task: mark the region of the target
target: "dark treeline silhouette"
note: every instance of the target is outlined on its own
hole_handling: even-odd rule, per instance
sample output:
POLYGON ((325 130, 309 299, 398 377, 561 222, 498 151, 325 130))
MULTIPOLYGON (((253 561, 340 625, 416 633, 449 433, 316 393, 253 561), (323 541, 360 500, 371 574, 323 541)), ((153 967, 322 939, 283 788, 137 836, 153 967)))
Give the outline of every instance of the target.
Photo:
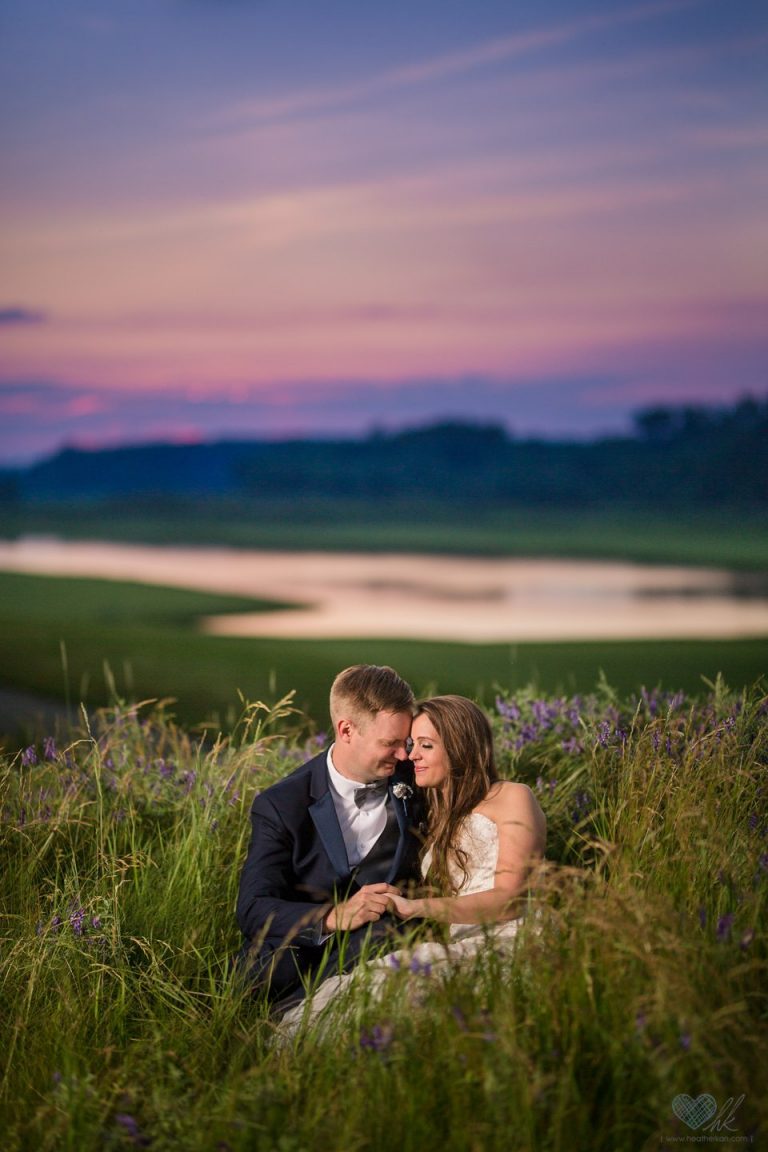
POLYGON ((202 498, 242 499, 253 505, 291 499, 298 501, 354 501, 374 505, 398 499, 436 504, 528 505, 578 507, 623 504, 640 507, 765 507, 768 503, 768 400, 744 399, 728 408, 658 406, 637 412, 632 434, 582 442, 519 440, 495 424, 447 422, 391 433, 375 432, 359 440, 229 441, 192 445, 155 444, 96 451, 69 448, 27 469, 0 474, 0 500, 20 506, 58 501, 112 501, 128 499, 196 500, 202 498))

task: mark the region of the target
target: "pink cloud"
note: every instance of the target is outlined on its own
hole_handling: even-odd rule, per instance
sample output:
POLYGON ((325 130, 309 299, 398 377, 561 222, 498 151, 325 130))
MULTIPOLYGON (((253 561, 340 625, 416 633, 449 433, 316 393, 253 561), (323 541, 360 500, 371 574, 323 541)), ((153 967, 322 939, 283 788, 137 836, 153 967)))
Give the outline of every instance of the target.
POLYGON ((67 408, 68 414, 74 417, 89 416, 104 411, 106 407, 104 400, 101 398, 90 394, 76 396, 69 400, 67 404, 67 408))

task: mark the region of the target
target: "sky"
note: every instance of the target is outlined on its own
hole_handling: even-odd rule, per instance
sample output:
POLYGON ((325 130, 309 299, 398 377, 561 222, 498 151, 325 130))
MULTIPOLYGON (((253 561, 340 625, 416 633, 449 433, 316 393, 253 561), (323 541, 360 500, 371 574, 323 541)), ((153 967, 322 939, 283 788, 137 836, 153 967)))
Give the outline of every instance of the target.
POLYGON ((582 437, 627 429, 634 411, 654 404, 727 404, 768 390, 768 4, 754 0, 370 0, 0 0, 0 464, 28 463, 66 445, 97 446, 153 440, 194 441, 236 437, 345 436, 457 418, 499 422, 521 436, 582 437))

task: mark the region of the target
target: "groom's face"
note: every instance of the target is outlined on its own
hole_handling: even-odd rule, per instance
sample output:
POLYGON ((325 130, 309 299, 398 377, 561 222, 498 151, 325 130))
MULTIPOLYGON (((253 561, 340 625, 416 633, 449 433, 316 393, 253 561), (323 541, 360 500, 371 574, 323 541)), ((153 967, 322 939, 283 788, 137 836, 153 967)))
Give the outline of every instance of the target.
POLYGON ((343 774, 361 783, 370 783, 390 777, 394 772, 399 762, 407 759, 406 744, 410 733, 411 715, 407 712, 379 712, 373 717, 366 717, 358 722, 348 721, 340 722, 337 734, 343 748, 343 756, 336 765, 343 774))

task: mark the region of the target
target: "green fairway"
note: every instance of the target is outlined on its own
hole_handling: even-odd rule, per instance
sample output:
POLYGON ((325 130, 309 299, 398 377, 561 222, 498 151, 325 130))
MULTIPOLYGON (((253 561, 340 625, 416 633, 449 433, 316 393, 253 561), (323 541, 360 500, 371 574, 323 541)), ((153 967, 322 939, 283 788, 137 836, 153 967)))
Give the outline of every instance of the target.
POLYGON ((299 550, 442 553, 480 555, 593 558, 721 567, 751 571, 768 570, 768 523, 759 513, 724 509, 675 513, 635 508, 558 508, 509 506, 489 508, 471 504, 426 501, 390 502, 384 507, 357 500, 319 498, 313 501, 273 500, 256 504, 232 500, 188 500, 174 504, 166 500, 125 504, 34 505, 0 510, 0 539, 43 532, 66 538, 169 544, 225 545, 234 547, 299 550))
POLYGON ((641 686, 698 692, 720 673, 731 686, 751 684, 767 671, 768 641, 655 641, 481 645, 372 639, 328 641, 248 639, 205 636, 195 629, 198 616, 229 611, 258 610, 265 602, 172 589, 106 581, 63 579, 0 573, 0 684, 68 702, 75 709, 82 701, 91 709, 104 705, 114 690, 124 699, 172 698, 174 712, 189 724, 210 722, 228 729, 241 711, 239 692, 249 700, 273 700, 294 689, 297 703, 321 728, 325 724, 328 685, 339 668, 358 662, 391 663, 411 682, 417 694, 452 690, 491 701, 498 683, 512 690, 530 683, 547 692, 589 692, 603 674, 622 693, 636 692, 641 686))

